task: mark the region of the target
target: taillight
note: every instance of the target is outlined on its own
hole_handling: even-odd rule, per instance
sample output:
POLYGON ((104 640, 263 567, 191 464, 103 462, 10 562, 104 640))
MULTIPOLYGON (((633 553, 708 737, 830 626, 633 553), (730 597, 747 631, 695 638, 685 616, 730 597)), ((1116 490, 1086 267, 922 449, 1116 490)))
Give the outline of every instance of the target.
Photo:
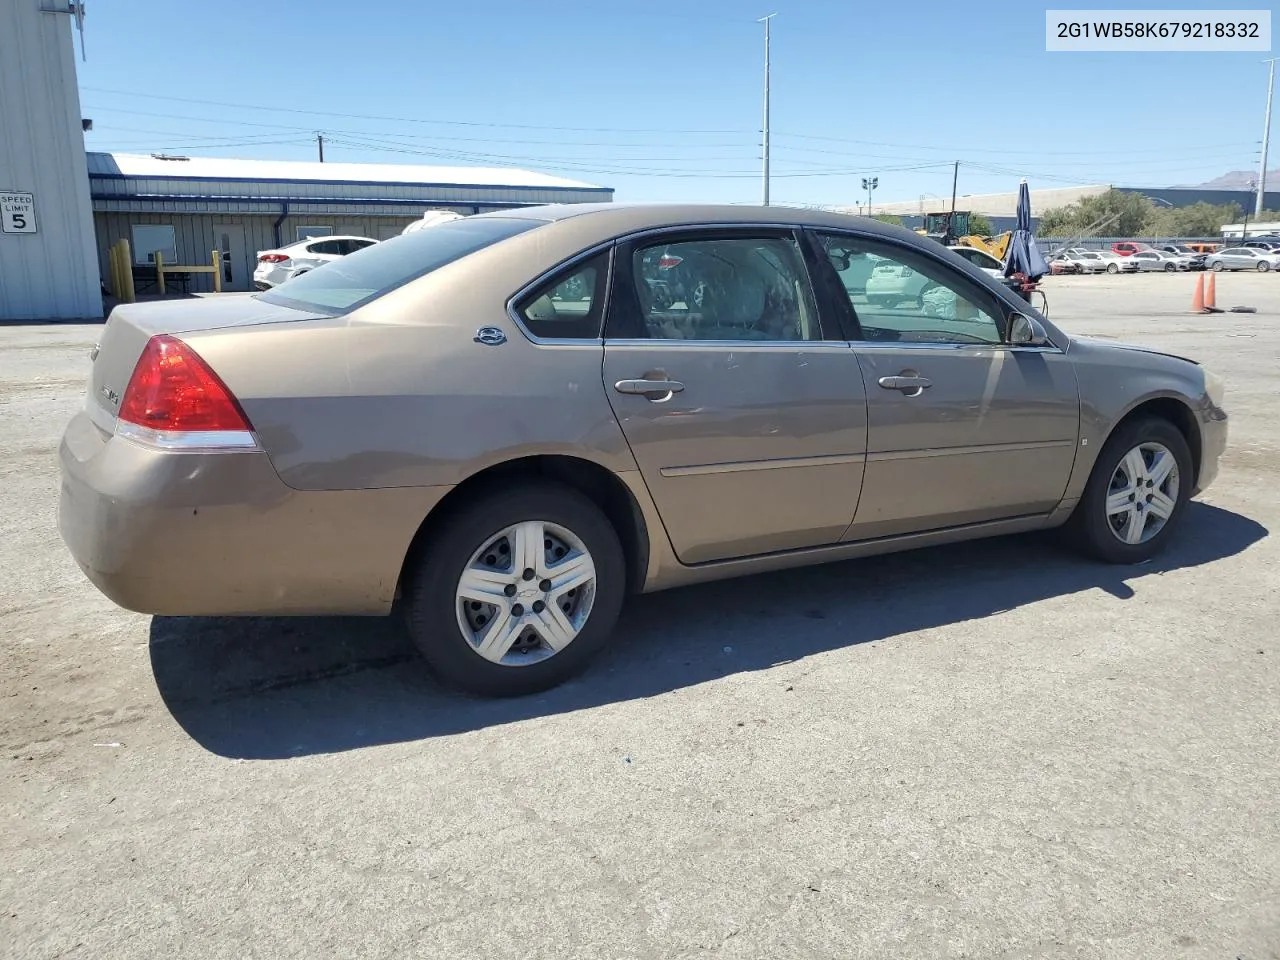
POLYGON ((269 263, 279 263, 289 259, 288 255, 281 253, 268 253, 262 254, 258 257, 258 262, 269 263))
POLYGON ((667 254, 660 257, 658 261, 659 268, 664 269, 670 269, 675 267, 682 263, 683 258, 673 255, 667 254))
POLYGON ((256 449, 258 445, 250 423, 234 396, 217 375, 189 345, 169 335, 157 335, 148 341, 135 367, 120 404, 116 429, 118 435, 161 448, 184 450, 235 450, 256 449))

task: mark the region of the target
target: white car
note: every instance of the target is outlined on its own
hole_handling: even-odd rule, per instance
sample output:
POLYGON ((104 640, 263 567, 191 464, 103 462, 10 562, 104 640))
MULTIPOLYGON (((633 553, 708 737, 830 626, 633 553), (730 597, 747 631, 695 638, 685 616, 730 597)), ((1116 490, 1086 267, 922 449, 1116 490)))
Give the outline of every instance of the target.
POLYGON ((324 236, 305 239, 276 249, 258 252, 254 278, 254 286, 260 290, 266 290, 281 284, 287 280, 354 252, 377 243, 374 239, 355 236, 324 236))
MULTIPOLYGON (((865 295, 870 304, 884 306, 893 306, 899 303, 914 301, 923 308, 927 308, 926 290, 938 285, 908 266, 894 261, 869 256, 870 270, 865 282, 865 295)), ((962 246, 948 246, 950 250, 991 276, 1002 280, 1004 276, 1002 262, 977 248, 962 246)))
POLYGON ((1052 259, 1056 261, 1068 262, 1076 265, 1083 274, 1104 273, 1108 268, 1108 261, 1104 260, 1098 252, 1073 249, 1056 254, 1052 259))
POLYGON ((1173 272, 1190 270, 1192 266, 1192 258, 1186 256, 1155 250, 1142 250, 1133 254, 1128 258, 1138 262, 1140 272, 1173 272))
POLYGON ((436 211, 432 210, 425 213, 422 217, 406 226, 402 233, 407 234, 432 226, 464 218, 463 215, 452 211, 436 211))
POLYGON ((1137 273, 1140 268, 1138 263, 1134 261, 1132 257, 1121 256, 1110 251, 1088 250, 1081 248, 1073 248, 1063 252, 1070 254, 1088 255, 1088 259, 1099 258, 1104 262, 1106 272, 1111 274, 1126 273, 1137 273))

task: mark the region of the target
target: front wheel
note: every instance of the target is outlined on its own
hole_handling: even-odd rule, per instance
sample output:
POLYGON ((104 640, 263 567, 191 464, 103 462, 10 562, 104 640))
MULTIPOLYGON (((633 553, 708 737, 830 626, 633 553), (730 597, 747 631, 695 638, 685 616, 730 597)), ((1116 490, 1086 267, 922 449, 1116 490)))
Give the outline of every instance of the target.
POLYGON ((1164 271, 1171 273, 1176 272, 1177 268, 1176 264, 1170 263, 1165 265, 1164 271))
POLYGON ((1270 264, 1266 261, 1260 261, 1257 266, 1257 272, 1263 273, 1268 272, 1270 268, 1270 264))
POLYGON ((1215 261, 1212 265, 1212 270, 1215 272, 1222 272, 1225 268, 1225 264, 1221 261, 1215 261))
POLYGON ((1121 425, 1110 438, 1099 455, 1082 496, 1066 526, 1067 537, 1086 554, 1109 563, 1136 563, 1149 559, 1164 549, 1184 514, 1194 480, 1190 449, 1182 433, 1165 419, 1148 418, 1121 425))
POLYGON ((409 633, 435 674, 449 685, 482 695, 511 696, 533 693, 557 685, 580 671, 609 641, 621 607, 625 584, 625 563, 617 534, 598 506, 573 489, 550 483, 533 483, 477 498, 439 526, 405 577, 405 616, 409 633))
POLYGON ((1107 265, 1107 272, 1114 275, 1119 273, 1120 269, 1118 265, 1113 263, 1107 265))

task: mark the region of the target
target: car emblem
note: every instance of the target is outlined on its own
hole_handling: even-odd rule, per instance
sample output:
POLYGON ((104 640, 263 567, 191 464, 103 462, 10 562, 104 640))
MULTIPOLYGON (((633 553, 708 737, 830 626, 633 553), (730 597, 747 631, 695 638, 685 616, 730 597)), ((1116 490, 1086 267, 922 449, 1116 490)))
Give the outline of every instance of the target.
POLYGON ((111 404, 118 404, 120 397, 118 393, 110 388, 105 386, 100 389, 102 393, 111 404))
POLYGON ((506 335, 500 328, 492 326, 486 326, 478 329, 473 341, 487 345, 499 345, 507 341, 506 335))

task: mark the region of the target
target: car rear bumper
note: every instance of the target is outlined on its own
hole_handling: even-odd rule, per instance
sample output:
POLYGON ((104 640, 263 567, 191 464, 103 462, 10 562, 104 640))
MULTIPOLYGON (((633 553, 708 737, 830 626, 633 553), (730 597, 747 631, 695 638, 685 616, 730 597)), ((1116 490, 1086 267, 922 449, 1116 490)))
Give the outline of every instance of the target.
POLYGON ((283 484, 265 453, 179 453, 155 450, 105 433, 81 411, 67 426, 60 449, 59 532, 77 563, 99 590, 120 606, 143 613, 173 615, 385 614, 391 609, 407 549, 422 520, 450 488, 394 488, 348 491, 297 491, 283 484))

